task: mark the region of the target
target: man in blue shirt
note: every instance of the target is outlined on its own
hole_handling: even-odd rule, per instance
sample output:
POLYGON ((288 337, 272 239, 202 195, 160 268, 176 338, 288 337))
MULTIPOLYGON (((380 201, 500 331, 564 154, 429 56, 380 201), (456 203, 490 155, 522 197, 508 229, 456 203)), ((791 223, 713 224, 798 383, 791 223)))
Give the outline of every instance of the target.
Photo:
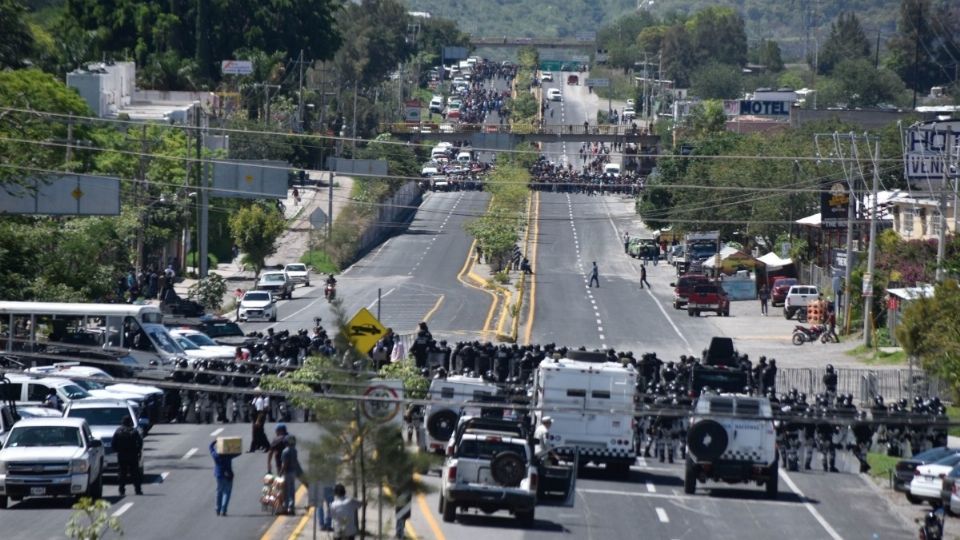
POLYGON ((218 516, 227 516, 227 510, 232 490, 233 477, 232 460, 237 456, 233 455, 221 455, 216 452, 216 440, 210 443, 209 450, 214 462, 214 475, 217 481, 216 498, 216 512, 218 516))

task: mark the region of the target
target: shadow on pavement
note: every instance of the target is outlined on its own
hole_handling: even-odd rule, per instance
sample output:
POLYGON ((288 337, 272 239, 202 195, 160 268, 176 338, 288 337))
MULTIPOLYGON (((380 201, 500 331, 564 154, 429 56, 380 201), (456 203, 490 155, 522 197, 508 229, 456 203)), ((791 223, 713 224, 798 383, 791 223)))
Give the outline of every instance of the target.
POLYGON ((511 529, 532 530, 552 532, 569 532, 563 525, 549 521, 540 519, 536 519, 534 525, 529 528, 524 528, 520 526, 516 518, 498 515, 472 514, 457 513, 457 522, 461 525, 468 527, 478 527, 502 529, 511 529))
POLYGON ((801 504, 804 503, 819 504, 819 500, 801 497, 791 491, 779 491, 777 498, 774 500, 768 499, 763 488, 753 489, 724 488, 718 487, 700 487, 698 484, 698 492, 702 491, 706 495, 714 499, 733 499, 742 501, 777 502, 781 502, 801 504))

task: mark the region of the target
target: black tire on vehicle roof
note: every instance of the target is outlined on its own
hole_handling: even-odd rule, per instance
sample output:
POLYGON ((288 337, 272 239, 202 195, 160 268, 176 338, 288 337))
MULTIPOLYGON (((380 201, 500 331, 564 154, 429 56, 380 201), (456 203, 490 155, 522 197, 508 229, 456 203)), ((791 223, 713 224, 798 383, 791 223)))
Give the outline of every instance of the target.
POLYGON ((719 423, 713 420, 702 420, 695 423, 688 432, 687 440, 687 444, 691 453, 699 460, 706 461, 713 461, 719 458, 726 450, 729 442, 727 433, 724 427, 719 423))

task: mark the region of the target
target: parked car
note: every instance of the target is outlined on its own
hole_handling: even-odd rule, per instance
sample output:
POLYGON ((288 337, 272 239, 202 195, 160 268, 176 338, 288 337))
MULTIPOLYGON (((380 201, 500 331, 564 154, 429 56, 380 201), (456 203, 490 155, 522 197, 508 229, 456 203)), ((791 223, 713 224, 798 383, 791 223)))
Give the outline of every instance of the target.
POLYGON ((552 72, 542 72, 541 79, 544 82, 550 82, 554 81, 552 72))
MULTIPOLYGON (((187 340, 192 347, 196 347, 217 355, 221 359, 233 359, 236 351, 235 347, 218 344, 207 335, 197 330, 186 328, 170 329, 171 335, 187 340)), ((185 351, 188 348, 184 347, 185 351)))
POLYGON ((562 95, 560 90, 556 88, 550 88, 547 92, 547 99, 550 101, 562 101, 562 95))
POLYGON ((443 110, 443 106, 444 102, 443 97, 438 95, 434 95, 431 100, 429 104, 429 111, 432 113, 439 113, 443 110))
POLYGON ((792 285, 788 291, 784 304, 784 318, 791 319, 800 309, 806 309, 810 302, 818 299, 820 293, 816 286, 808 285, 792 285))
POLYGON ((579 79, 578 75, 573 74, 569 74, 567 78, 566 84, 569 85, 578 85, 579 83, 579 79))
POLYGON ((923 452, 916 454, 910 458, 906 458, 897 462, 894 469, 893 486, 894 490, 900 492, 905 493, 908 500, 915 504, 919 504, 921 501, 910 496, 910 484, 914 477, 917 467, 938 461, 943 458, 953 454, 960 453, 959 449, 946 447, 935 447, 923 452))
POLYGON ((294 287, 294 283, 286 273, 282 271, 263 272, 257 283, 256 289, 271 292, 275 298, 286 299, 292 298, 294 287))
POLYGON ((795 278, 788 278, 782 277, 774 280, 771 292, 771 305, 775 307, 783 306, 788 292, 791 286, 798 284, 798 280, 795 278))
POLYGON ((68 496, 77 499, 85 495, 95 500, 103 497, 104 451, 103 442, 93 436, 89 427, 83 419, 73 418, 31 418, 18 421, 10 431, 0 453, 0 509, 7 509, 8 500, 18 501, 28 497, 47 497, 68 496))
POLYGON ((941 491, 943 480, 950 471, 960 463, 960 453, 947 455, 937 461, 917 467, 913 478, 910 483, 909 493, 915 500, 937 503, 941 502, 942 496, 941 491))
MULTIPOLYGON (((93 436, 102 441, 105 451, 105 473, 115 473, 119 471, 117 455, 112 446, 112 439, 115 432, 122 424, 123 418, 130 418, 134 426, 138 426, 142 437, 145 433, 140 425, 134 409, 128 402, 121 400, 97 399, 89 399, 71 403, 64 412, 63 417, 68 418, 81 418, 85 420, 93 434, 93 436)), ((142 453, 141 453, 139 465, 141 476, 143 468, 142 453)))

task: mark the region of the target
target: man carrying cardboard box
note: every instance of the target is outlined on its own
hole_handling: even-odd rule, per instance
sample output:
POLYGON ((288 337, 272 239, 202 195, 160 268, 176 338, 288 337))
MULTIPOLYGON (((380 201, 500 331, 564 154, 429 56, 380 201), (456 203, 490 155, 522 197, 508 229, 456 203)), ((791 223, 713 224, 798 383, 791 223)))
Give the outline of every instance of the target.
POLYGON ((217 483, 216 494, 216 512, 218 516, 227 517, 227 509, 232 491, 232 486, 234 474, 232 467, 232 460, 236 457, 236 453, 230 454, 223 454, 218 452, 218 447, 222 450, 230 450, 229 446, 235 446, 240 450, 239 438, 220 438, 210 443, 209 450, 214 462, 214 474, 217 483))

